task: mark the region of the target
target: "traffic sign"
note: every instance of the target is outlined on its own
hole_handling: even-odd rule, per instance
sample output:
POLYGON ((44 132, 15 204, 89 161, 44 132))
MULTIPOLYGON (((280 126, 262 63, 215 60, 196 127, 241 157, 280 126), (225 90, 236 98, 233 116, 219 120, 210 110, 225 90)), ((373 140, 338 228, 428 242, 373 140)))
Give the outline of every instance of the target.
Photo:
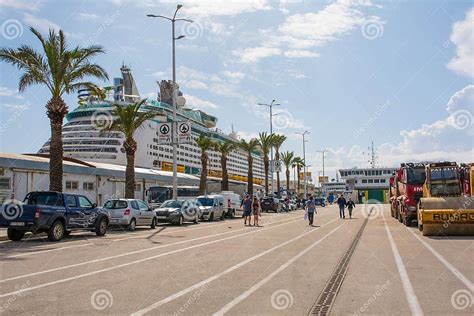
POLYGON ((280 160, 273 160, 271 164, 271 168, 272 172, 281 172, 282 170, 282 164, 280 160))
POLYGON ((191 143, 192 141, 192 133, 191 122, 187 121, 184 122, 177 122, 176 125, 177 129, 176 127, 177 133, 176 131, 177 138, 177 142, 181 144, 186 143, 191 143))
POLYGON ((172 142, 172 127, 171 123, 161 123, 159 124, 158 125, 158 143, 166 145, 167 144, 171 144, 172 142))

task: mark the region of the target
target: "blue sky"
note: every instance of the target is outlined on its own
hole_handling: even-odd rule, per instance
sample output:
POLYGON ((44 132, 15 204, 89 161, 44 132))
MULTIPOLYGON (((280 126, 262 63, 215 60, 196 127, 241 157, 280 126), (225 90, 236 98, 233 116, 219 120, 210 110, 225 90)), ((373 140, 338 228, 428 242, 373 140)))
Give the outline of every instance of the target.
MULTIPOLYGON (((405 160, 440 160, 473 161, 474 66, 474 11, 472 1, 379 1, 357 0, 329 1, 270 0, 240 1, 181 1, 184 5, 178 16, 195 20, 193 24, 177 25, 177 33, 187 35, 177 45, 177 78, 189 106, 199 108, 219 117, 218 127, 229 133, 232 124, 242 137, 248 138, 268 129, 268 110, 255 104, 259 102, 267 103, 274 99, 281 103, 274 123, 276 131, 287 135, 288 140, 283 149, 301 153, 301 138, 294 133, 308 130, 307 158, 314 174, 321 170, 321 159, 317 149, 328 149, 326 164, 330 176, 339 167, 367 166, 367 148, 372 140, 378 150, 378 165, 393 166, 405 160)), ((142 96, 154 97, 158 88, 154 80, 170 79, 171 53, 170 24, 162 20, 146 18, 147 13, 171 15, 176 5, 175 1, 130 1, 126 0, 96 1, 38 1, 0 0, 1 46, 13 47, 25 44, 39 47, 27 28, 32 25, 44 33, 50 28, 63 29, 72 45, 101 44, 108 52, 96 60, 109 72, 110 77, 118 76, 122 61, 131 67, 142 96)), ((21 94, 17 93, 18 72, 10 65, 0 64, 0 116, 1 136, 0 151, 5 152, 36 152, 49 136, 49 122, 43 110, 49 96, 43 87, 34 87, 21 94)), ((65 97, 71 109, 76 107, 76 95, 65 97)))

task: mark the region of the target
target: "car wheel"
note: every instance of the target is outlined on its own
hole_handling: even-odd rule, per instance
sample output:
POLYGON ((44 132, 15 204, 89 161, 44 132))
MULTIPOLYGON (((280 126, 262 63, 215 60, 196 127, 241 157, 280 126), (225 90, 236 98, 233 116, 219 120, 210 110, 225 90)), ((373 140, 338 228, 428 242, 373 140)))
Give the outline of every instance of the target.
POLYGON ((108 226, 108 223, 106 218, 102 218, 99 222, 95 230, 96 235, 99 236, 103 236, 106 234, 108 226))
POLYGON ((408 227, 412 226, 411 225, 411 221, 410 217, 406 216, 405 218, 404 216, 403 223, 404 225, 408 227))
POLYGON ((130 231, 134 231, 136 227, 136 220, 134 219, 133 218, 128 226, 128 230, 130 231))
POLYGON ((421 224, 418 225, 419 231, 423 231, 423 225, 421 224))
POLYGON ((210 221, 214 221, 214 215, 213 211, 210 215, 209 220, 210 221))
POLYGON ((63 222, 59 220, 58 220, 53 223, 53 224, 49 229, 47 235, 48 233, 48 239, 51 241, 57 241, 61 240, 64 236, 65 230, 63 222))
POLYGON ((183 224, 184 220, 183 221, 183 216, 180 216, 178 221, 177 224, 179 226, 181 226, 183 224))
POLYGON ((156 227, 156 218, 153 218, 152 221, 151 225, 151 229, 155 229, 156 227))
POLYGON ((7 230, 7 234, 8 238, 12 241, 19 241, 24 237, 25 233, 21 231, 12 228, 8 228, 7 230))
POLYGON ((235 218, 235 210, 232 210, 231 214, 231 218, 235 218))
POLYGON ((196 214, 195 218, 193 222, 196 224, 198 224, 199 220, 199 216, 196 212, 196 214))
POLYGON ((222 212, 220 218, 220 220, 224 220, 225 218, 225 214, 226 213, 222 212))

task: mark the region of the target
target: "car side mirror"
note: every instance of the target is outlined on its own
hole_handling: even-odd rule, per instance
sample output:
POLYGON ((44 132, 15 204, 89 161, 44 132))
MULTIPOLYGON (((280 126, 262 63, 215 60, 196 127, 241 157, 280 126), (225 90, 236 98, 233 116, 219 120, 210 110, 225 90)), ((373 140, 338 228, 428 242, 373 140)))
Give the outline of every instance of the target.
POLYGON ((97 203, 93 203, 92 206, 92 208, 96 208, 97 207, 97 203))

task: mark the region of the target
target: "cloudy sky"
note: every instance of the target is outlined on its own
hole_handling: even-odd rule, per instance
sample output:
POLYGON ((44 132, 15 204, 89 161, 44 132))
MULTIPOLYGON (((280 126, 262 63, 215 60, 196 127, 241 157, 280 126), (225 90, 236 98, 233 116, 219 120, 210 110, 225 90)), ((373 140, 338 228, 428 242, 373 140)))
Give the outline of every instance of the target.
MULTIPOLYGON (((183 0, 184 7, 179 13, 179 17, 194 19, 194 24, 177 24, 177 34, 187 35, 177 43, 177 78, 189 106, 202 109, 219 118, 218 127, 229 133, 232 125, 245 139, 269 128, 268 109, 257 105, 275 99, 282 105, 275 108, 274 129, 289 138, 284 148, 302 154, 302 140, 296 133, 308 130, 307 158, 314 174, 321 170, 321 155, 316 150, 327 149, 326 170, 332 177, 338 167, 368 167, 367 148, 373 140, 378 153, 378 166, 394 166, 406 160, 441 160, 474 161, 474 131, 473 126, 474 104, 474 8, 471 1, 433 0, 397 1, 342 0, 338 1, 320 0, 273 0, 233 1, 183 0)), ((32 26, 45 33, 49 28, 64 29, 71 45, 102 44, 108 52, 96 60, 109 72, 110 77, 118 76, 122 61, 131 67, 142 97, 155 97, 157 89, 155 81, 170 78, 171 55, 170 24, 162 20, 146 18, 147 13, 171 15, 176 7, 176 1, 138 0, 102 0, 41 1, 0 0, 1 47, 15 47, 26 44, 39 48, 27 27, 32 26)), ((49 124, 44 108, 49 96, 43 87, 34 87, 21 94, 17 92, 18 72, 10 65, 0 64, 0 152, 36 152, 49 136, 49 124)), ((77 104, 76 95, 65 97, 72 110, 77 104)))

